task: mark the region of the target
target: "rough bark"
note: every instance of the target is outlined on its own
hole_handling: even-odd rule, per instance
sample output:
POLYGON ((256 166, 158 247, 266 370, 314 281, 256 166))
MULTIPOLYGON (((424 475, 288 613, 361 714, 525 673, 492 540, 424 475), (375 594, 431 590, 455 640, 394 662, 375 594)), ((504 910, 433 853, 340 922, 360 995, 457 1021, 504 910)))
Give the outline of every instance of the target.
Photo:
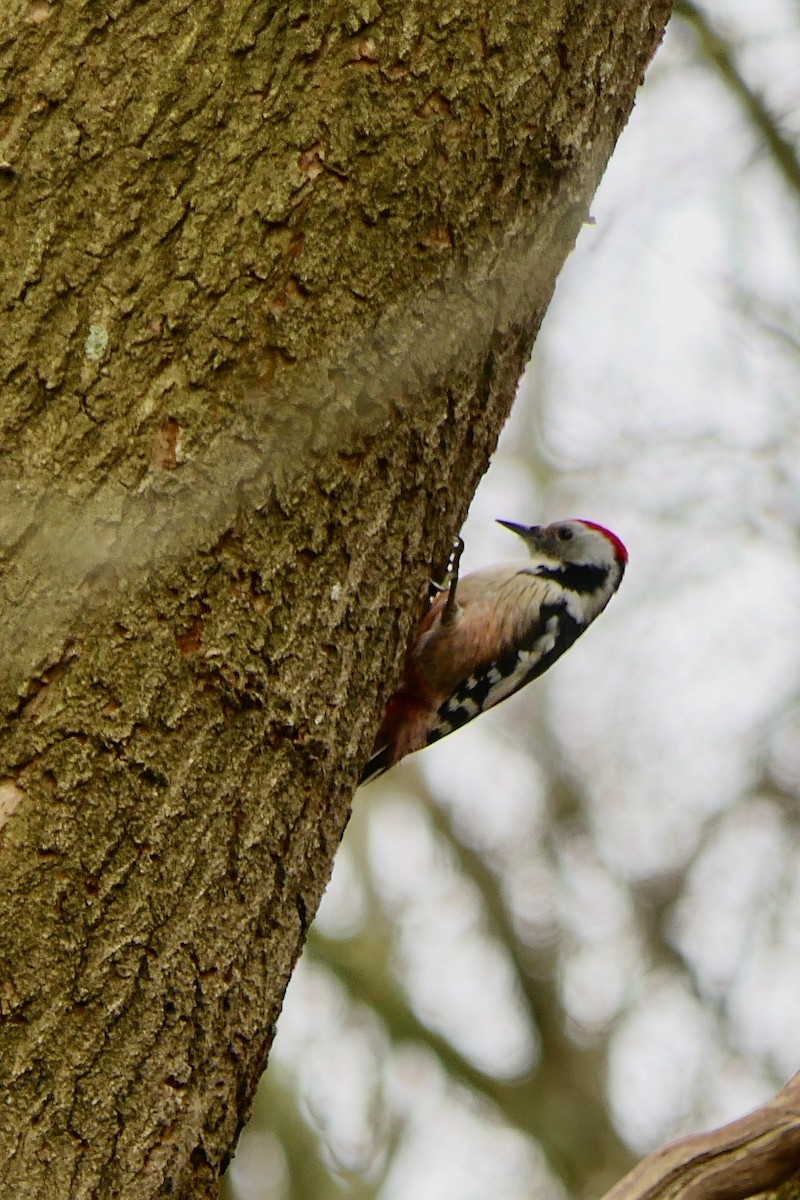
POLYGON ((544 309, 670 10, 670 0, 508 0, 477 5, 456 0, 269 3, 265 0, 6 0, 0 20, 0 385, 0 706, 0 1177, 14 1198, 211 1196, 263 1067, 284 988, 329 873, 358 771, 430 572, 440 563, 493 448, 544 309))

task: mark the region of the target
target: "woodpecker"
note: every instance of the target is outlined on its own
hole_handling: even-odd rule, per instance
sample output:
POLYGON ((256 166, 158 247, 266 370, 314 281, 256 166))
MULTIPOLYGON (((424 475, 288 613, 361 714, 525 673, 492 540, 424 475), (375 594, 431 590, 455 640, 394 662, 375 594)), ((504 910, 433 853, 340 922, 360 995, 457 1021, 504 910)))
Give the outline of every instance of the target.
POLYGON ((620 538, 600 525, 580 518, 529 527, 502 519, 497 522, 523 539, 531 559, 485 568, 458 579, 458 566, 464 543, 458 538, 451 558, 449 586, 438 589, 409 646, 401 684, 389 699, 371 756, 360 778, 363 783, 375 778, 409 754, 435 742, 509 696, 546 671, 564 653, 603 610, 621 583, 629 555, 620 538))

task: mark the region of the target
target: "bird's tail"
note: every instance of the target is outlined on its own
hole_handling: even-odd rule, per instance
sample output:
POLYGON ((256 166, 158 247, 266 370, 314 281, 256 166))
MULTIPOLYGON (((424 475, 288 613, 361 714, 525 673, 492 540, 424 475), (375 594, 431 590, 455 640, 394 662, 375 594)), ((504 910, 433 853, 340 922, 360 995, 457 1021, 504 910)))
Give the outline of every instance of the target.
POLYGON ((367 783, 383 774, 392 765, 391 750, 391 743, 386 743, 373 753, 363 769, 359 781, 360 786, 367 783))
POLYGON ((376 737, 372 754, 362 772, 360 783, 366 783, 384 773, 407 755, 427 744, 428 723, 430 700, 403 684, 388 701, 384 717, 376 737))

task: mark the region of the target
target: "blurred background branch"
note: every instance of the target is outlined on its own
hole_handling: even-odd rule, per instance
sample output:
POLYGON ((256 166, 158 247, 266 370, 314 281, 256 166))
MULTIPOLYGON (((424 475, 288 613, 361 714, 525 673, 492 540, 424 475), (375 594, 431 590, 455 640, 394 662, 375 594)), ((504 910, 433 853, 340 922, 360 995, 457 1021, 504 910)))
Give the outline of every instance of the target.
POLYGON ((751 86, 740 69, 732 40, 724 36, 709 19, 705 10, 690 0, 680 0, 675 11, 675 16, 689 25, 697 36, 699 54, 717 73, 719 78, 743 108, 746 115, 772 156, 777 170, 792 190, 800 197, 800 160, 794 140, 784 133, 781 122, 760 91, 751 86))

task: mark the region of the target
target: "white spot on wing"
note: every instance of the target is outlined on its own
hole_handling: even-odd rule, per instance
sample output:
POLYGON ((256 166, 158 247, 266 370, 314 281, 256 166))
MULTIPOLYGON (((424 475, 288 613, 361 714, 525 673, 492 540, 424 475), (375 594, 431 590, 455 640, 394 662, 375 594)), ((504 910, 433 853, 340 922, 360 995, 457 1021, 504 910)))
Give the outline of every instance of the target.
POLYGON ((548 619, 544 632, 536 641, 531 649, 518 652, 517 660, 514 670, 506 676, 502 676, 496 667, 491 668, 489 677, 492 684, 483 707, 487 709, 497 704, 523 686, 542 658, 553 651, 557 643, 559 628, 559 618, 555 615, 548 619))

